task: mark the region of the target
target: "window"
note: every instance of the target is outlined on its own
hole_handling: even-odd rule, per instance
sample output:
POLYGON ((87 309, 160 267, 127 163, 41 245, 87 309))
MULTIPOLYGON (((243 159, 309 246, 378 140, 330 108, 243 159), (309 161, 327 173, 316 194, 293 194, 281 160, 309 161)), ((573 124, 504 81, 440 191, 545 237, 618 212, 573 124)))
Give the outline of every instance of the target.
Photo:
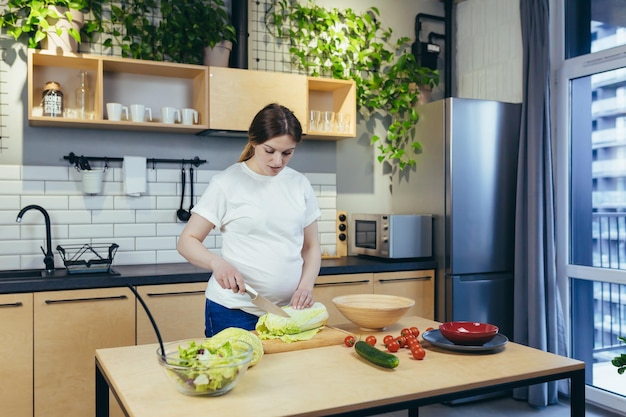
POLYGON ((559 170, 557 181, 557 213, 568 212, 567 220, 557 229, 560 249, 559 276, 569 289, 571 349, 572 356, 587 362, 588 399, 615 409, 626 409, 626 381, 610 362, 613 357, 626 351, 626 346, 617 339, 617 335, 626 335, 626 45, 626 2, 605 0, 574 0, 565 2, 564 59, 559 72, 557 95, 558 116, 556 142, 560 145, 556 163, 559 170))

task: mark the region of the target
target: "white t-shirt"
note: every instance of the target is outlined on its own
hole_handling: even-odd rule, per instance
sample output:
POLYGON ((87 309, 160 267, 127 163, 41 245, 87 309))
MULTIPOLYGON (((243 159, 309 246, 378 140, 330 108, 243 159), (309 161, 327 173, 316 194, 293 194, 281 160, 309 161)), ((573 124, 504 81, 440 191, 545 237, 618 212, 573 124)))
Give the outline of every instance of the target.
MULTIPOLYGON (((304 237, 304 228, 313 223, 320 215, 317 199, 310 183, 304 175, 286 166, 277 176, 258 175, 243 162, 234 164, 212 178, 206 190, 192 211, 213 223, 222 234, 222 257, 242 273, 246 282, 260 293, 279 305, 288 304, 300 281, 303 262, 301 254, 304 237)), ((213 301, 228 308, 237 308, 260 316, 266 312, 253 305, 248 295, 236 294, 220 287, 216 280, 209 279, 206 296, 213 301)))

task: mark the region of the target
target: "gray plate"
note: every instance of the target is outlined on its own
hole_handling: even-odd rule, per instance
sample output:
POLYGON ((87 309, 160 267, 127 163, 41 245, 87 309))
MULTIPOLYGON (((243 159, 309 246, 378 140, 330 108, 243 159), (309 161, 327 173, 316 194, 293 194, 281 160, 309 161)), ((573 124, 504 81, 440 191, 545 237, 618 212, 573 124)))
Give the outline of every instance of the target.
POLYGON ((502 347, 508 342, 508 338, 502 334, 498 333, 492 340, 482 345, 478 346, 459 345, 452 342, 443 337, 438 329, 435 329, 424 332, 422 336, 424 340, 428 341, 433 345, 448 350, 464 352, 483 352, 495 350, 502 347))

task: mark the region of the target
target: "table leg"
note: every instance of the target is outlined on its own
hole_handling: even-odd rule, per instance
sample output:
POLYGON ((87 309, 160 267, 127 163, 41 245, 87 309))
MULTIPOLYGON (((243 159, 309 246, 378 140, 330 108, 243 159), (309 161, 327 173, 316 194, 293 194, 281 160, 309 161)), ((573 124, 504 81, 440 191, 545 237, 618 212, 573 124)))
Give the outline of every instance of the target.
POLYGON ((585 394, 585 370, 584 368, 580 370, 573 373, 570 379, 571 392, 570 409, 570 413, 571 417, 585 417, 585 405, 586 401, 585 394))
POLYGON ((95 383, 96 405, 96 417, 109 417, 109 388, 108 384, 101 371, 98 365, 96 363, 96 376, 95 383))
POLYGON ((408 408, 408 417, 419 417, 419 407, 417 406, 412 406, 408 408))

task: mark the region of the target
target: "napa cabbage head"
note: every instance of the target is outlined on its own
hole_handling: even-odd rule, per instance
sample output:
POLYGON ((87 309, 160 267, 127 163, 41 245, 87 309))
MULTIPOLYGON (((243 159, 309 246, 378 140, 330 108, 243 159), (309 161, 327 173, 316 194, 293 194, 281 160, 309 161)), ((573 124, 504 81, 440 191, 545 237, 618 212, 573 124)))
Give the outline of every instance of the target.
POLYGON ((270 339, 279 338, 286 342, 293 342, 303 340, 308 340, 314 337, 316 333, 323 329, 328 320, 329 316, 327 309, 322 303, 316 302, 312 307, 300 310, 295 309, 291 307, 284 307, 284 310, 291 316, 287 318, 268 313, 260 317, 256 325, 256 331, 260 339, 270 339))

